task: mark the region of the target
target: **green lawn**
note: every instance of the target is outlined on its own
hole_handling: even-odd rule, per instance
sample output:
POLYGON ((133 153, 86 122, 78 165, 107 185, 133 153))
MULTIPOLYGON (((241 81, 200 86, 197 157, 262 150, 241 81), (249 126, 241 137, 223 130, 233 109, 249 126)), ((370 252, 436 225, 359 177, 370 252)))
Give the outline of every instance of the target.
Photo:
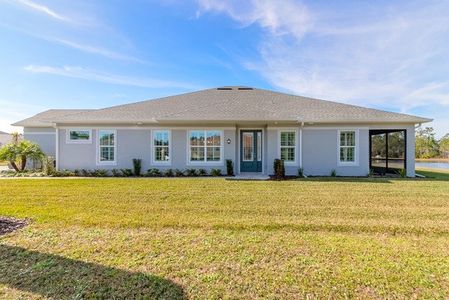
POLYGON ((20 231, 0 238, 0 298, 37 298, 41 297, 66 298, 133 298, 146 295, 150 298, 346 298, 445 298, 449 292, 449 174, 427 173, 428 179, 317 179, 277 182, 226 181, 221 179, 37 179, 0 180, 0 215, 31 218, 33 223, 20 231))

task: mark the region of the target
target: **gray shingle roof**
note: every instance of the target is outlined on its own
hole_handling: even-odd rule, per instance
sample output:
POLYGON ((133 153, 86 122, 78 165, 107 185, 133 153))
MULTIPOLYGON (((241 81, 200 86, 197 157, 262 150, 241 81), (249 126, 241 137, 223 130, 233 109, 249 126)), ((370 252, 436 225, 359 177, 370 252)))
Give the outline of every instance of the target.
POLYGON ((54 122, 54 120, 60 118, 64 116, 68 116, 74 114, 91 111, 87 109, 52 109, 39 113, 31 117, 17 122, 11 125, 14 126, 31 127, 51 127, 54 122))
MULTIPOLYGON (((59 114, 45 119, 50 119, 54 122, 61 123, 89 123, 94 124, 119 123, 126 124, 167 122, 216 121, 226 122, 239 121, 269 121, 332 123, 420 123, 432 121, 430 119, 350 105, 334 102, 298 96, 266 90, 240 87, 226 87, 224 88, 216 88, 140 102, 116 106, 102 109, 66 114, 59 114)), ((23 124, 24 120, 15 124, 23 124)))

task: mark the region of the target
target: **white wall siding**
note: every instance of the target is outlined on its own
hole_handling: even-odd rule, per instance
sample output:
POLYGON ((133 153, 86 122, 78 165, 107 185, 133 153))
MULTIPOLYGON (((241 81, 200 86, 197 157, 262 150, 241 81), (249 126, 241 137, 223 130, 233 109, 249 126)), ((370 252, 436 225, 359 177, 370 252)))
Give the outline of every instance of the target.
POLYGON ((302 135, 303 143, 302 147, 303 153, 303 159, 304 174, 312 176, 329 176, 332 170, 336 170, 338 176, 366 176, 369 172, 369 131, 366 129, 362 129, 358 130, 359 134, 358 144, 356 150, 358 164, 354 166, 338 166, 338 129, 310 129, 304 128, 302 135))
POLYGON ((37 128, 25 127, 23 135, 24 139, 25 139, 38 144, 46 155, 55 157, 56 153, 55 151, 56 139, 56 133, 54 128, 37 128))
POLYGON ((97 143, 98 130, 92 129, 92 143, 88 144, 67 144, 65 138, 67 129, 59 129, 59 169, 115 169, 132 168, 132 158, 142 159, 142 171, 144 172, 151 168, 157 168, 162 170, 169 169, 203 168, 209 171, 213 168, 220 168, 224 174, 226 171, 225 159, 229 159, 233 160, 235 165, 235 137, 234 130, 223 130, 223 161, 219 164, 203 164, 189 165, 188 160, 187 129, 174 129, 166 128, 171 130, 171 164, 163 165, 152 163, 151 130, 147 129, 138 130, 118 129, 116 139, 116 164, 112 165, 97 165, 97 153, 98 141, 97 143), (230 146, 225 142, 229 138, 232 140, 230 146))

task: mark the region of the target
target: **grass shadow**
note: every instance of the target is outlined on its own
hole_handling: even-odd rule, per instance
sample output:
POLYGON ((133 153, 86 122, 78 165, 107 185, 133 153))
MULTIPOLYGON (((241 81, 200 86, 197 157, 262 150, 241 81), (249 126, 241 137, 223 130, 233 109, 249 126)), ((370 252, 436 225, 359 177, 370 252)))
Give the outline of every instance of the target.
POLYGON ((171 281, 157 276, 141 273, 135 273, 111 267, 71 259, 56 255, 42 253, 18 247, 0 244, 0 284, 4 284, 16 289, 29 292, 56 299, 87 299, 91 298, 102 299, 186 299, 183 288, 179 285, 171 281))

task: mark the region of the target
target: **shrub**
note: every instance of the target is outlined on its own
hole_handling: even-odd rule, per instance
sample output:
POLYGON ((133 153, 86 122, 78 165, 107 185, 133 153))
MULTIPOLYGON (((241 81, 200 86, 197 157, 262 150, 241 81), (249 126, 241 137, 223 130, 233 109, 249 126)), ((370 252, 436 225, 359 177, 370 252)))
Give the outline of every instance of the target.
POLYGON ((129 177, 133 176, 133 172, 132 169, 122 169, 120 170, 123 176, 125 177, 129 177))
MULTIPOLYGON (((56 177, 68 177, 75 176, 75 172, 68 170, 61 170, 59 171, 54 171, 51 175, 51 176, 56 177)), ((36 176, 31 176, 34 177, 36 176)))
POLYGON ((397 174, 402 178, 406 178, 406 171, 405 169, 401 169, 397 171, 397 174))
POLYGON ((147 176, 152 177, 158 177, 162 175, 159 169, 155 168, 152 168, 147 171, 147 176))
POLYGON ((82 174, 81 170, 77 169, 74 170, 74 175, 77 176, 82 176, 82 174))
POLYGON ((276 179, 284 179, 285 177, 285 170, 284 161, 280 159, 275 159, 274 162, 273 166, 274 170, 274 175, 276 179))
POLYGON ((118 177, 122 176, 122 172, 118 169, 112 169, 111 171, 113 176, 116 177, 118 177))
POLYGON ((198 175, 201 176, 207 176, 207 170, 205 169, 199 169, 198 171, 198 175))
POLYGON ((222 174, 221 169, 211 169, 211 175, 215 177, 223 175, 222 174))
POLYGON ((95 169, 97 170, 93 170, 89 173, 91 173, 91 176, 96 177, 107 177, 108 175, 108 170, 102 169, 95 169))
POLYGON ((173 169, 168 169, 164 172, 164 176, 169 177, 174 177, 174 173, 173 169))
POLYGON ((91 172, 90 171, 86 169, 82 169, 81 171, 81 175, 84 177, 89 177, 91 176, 91 172))
POLYGON ((192 168, 193 169, 186 169, 185 174, 187 175, 185 176, 194 177, 198 176, 198 174, 197 170, 192 168))
POLYGON ((43 166, 43 173, 47 176, 53 175, 56 171, 54 165, 54 158, 50 156, 48 156, 44 158, 42 162, 43 166))
POLYGON ((231 159, 227 159, 226 161, 227 175, 228 176, 234 176, 234 170, 233 161, 231 159))
POLYGON ((142 160, 140 159, 134 159, 132 160, 133 164, 134 175, 137 176, 141 176, 142 160))
POLYGON ((27 140, 18 141, 16 138, 13 142, 5 145, 0 148, 0 161, 8 161, 11 166, 13 167, 16 172, 23 172, 26 166, 27 160, 32 160, 42 162, 45 156, 38 144, 32 142, 27 140), (20 161, 19 165, 16 163, 20 161))
POLYGON ((175 169, 175 175, 176 177, 180 177, 184 176, 184 171, 183 171, 179 169, 175 169))
POLYGON ((334 169, 332 169, 330 175, 332 177, 337 177, 337 171, 334 169))

